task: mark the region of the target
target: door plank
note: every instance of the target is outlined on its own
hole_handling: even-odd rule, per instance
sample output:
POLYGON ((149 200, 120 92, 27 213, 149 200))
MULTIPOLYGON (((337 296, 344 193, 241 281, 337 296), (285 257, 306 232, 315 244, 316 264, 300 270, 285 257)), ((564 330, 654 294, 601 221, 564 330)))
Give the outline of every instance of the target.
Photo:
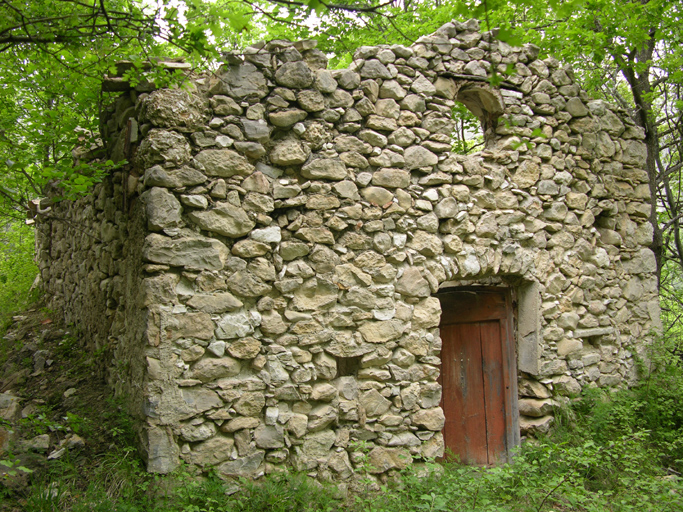
POLYGON ((479 464, 488 464, 488 455, 486 433, 486 413, 484 407, 484 382, 482 370, 481 334, 479 324, 454 324, 442 329, 443 344, 442 355, 442 386, 447 392, 443 394, 443 405, 446 422, 444 429, 445 444, 464 462, 479 464))
POLYGON ((503 378, 503 357, 500 320, 480 323, 482 355, 482 362, 486 423, 488 464, 495 464, 506 455, 506 390, 503 378))
POLYGON ((508 305, 506 300, 506 296, 498 291, 458 291, 444 293, 439 295, 439 299, 441 303, 442 313, 441 325, 448 325, 454 323, 463 323, 485 321, 506 318, 508 314, 508 305))

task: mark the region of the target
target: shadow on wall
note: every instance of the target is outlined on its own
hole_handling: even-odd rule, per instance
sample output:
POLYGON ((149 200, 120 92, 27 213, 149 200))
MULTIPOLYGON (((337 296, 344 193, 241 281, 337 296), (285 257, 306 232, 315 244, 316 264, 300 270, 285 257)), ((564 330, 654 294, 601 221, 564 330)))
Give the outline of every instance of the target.
POLYGON ((486 84, 469 84, 465 82, 459 87, 455 99, 466 106, 469 111, 480 121, 485 140, 489 141, 494 138, 499 119, 505 112, 504 102, 499 93, 486 84))

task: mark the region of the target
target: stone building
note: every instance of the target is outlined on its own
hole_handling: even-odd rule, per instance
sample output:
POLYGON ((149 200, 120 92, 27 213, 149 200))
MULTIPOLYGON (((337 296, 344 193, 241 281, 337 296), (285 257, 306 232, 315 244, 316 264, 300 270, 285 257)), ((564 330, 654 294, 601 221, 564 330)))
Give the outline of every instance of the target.
POLYGON ((181 460, 228 475, 256 476, 290 467, 327 479, 352 481, 358 464, 368 455, 370 471, 381 476, 421 458, 440 457, 446 446, 467 461, 486 464, 505 459, 521 435, 549 428, 556 403, 588 386, 623 386, 637 379, 636 362, 659 322, 652 234, 643 134, 620 109, 589 97, 575 84, 572 71, 553 58, 540 59, 537 46, 511 47, 470 23, 452 22, 410 46, 360 47, 349 69, 328 71, 326 58, 310 40, 297 43, 275 41, 226 56, 227 64, 214 76, 189 76, 183 87, 155 90, 146 83, 133 88, 121 79, 109 79, 106 87, 124 90, 102 119, 102 135, 112 159, 131 162, 96 186, 94 194, 72 203, 56 203, 38 222, 39 264, 54 307, 79 326, 93 348, 107 350, 110 383, 127 401, 138 422, 141 446, 150 471, 168 472, 181 460), (480 119, 487 147, 468 156, 451 153, 454 102, 462 103, 480 119), (515 71, 496 88, 488 84, 492 69, 504 70, 510 63, 515 71))

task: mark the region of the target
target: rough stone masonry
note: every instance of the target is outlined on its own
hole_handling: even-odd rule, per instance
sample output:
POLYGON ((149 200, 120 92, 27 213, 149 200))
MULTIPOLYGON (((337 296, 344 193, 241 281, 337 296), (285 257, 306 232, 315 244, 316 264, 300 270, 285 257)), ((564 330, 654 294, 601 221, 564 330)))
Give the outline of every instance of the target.
POLYGON ((73 203, 59 202, 38 223, 38 256, 42 277, 55 307, 80 327, 94 349, 109 349, 109 382, 127 401, 137 421, 149 471, 169 472, 182 460, 226 475, 257 476, 293 467, 321 478, 352 482, 361 463, 380 479, 416 459, 442 456, 444 415, 440 405, 440 303, 434 294, 448 287, 479 284, 510 288, 517 296, 516 338, 519 424, 522 434, 549 428, 555 403, 587 386, 626 386, 637 378, 635 362, 659 321, 649 202, 643 134, 620 108, 588 97, 576 84, 571 70, 552 58, 538 59, 538 47, 511 48, 471 22, 451 22, 410 46, 359 47, 349 68, 329 72, 325 55, 311 41, 258 44, 230 56, 218 75, 190 76, 182 87, 156 90, 147 83, 132 87, 119 78, 110 79, 107 87, 125 90, 102 118, 102 135, 111 158, 131 162, 96 186, 93 194, 73 203), (452 153, 453 103, 462 102, 481 120, 487 148, 468 157, 452 153), (510 63, 515 71, 496 89, 488 84, 493 69, 504 70, 510 63))

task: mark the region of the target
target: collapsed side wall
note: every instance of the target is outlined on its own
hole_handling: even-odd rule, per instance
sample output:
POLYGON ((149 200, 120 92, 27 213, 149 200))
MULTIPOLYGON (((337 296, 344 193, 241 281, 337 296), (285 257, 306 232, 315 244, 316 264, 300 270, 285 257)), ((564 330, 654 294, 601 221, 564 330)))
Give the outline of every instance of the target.
MULTIPOLYGON (((141 410, 143 384, 146 373, 142 341, 146 331, 146 311, 141 308, 140 285, 142 279, 141 252, 146 234, 144 215, 134 201, 134 194, 122 185, 127 182, 127 172, 116 171, 94 187, 91 194, 73 202, 61 201, 44 203, 43 213, 38 215, 36 226, 36 257, 45 291, 49 299, 48 307, 66 323, 74 326, 85 350, 99 356, 104 364, 97 367, 117 395, 129 404, 131 413, 140 418, 146 417, 141 410)), ((50 192, 50 197, 60 196, 62 192, 56 185, 50 192)))
MULTIPOLYGON (((438 289, 459 284, 505 284, 516 289, 521 304, 517 328, 521 425, 524 432, 548 428, 553 400, 588 386, 615 386, 635 380, 635 356, 659 322, 651 238, 643 136, 624 113, 600 101, 590 101, 555 59, 539 60, 537 47, 512 48, 479 33, 477 23, 451 23, 410 47, 360 48, 349 70, 326 71, 326 58, 309 43, 275 42, 245 50, 245 63, 236 54, 217 77, 198 77, 185 88, 124 95, 104 124, 115 156, 137 147, 126 185, 140 197, 129 198, 131 223, 115 273, 87 271, 112 244, 89 241, 63 227, 41 227, 41 272, 57 302, 72 309, 98 337, 108 330, 88 309, 94 305, 115 321, 119 360, 127 368, 123 383, 143 421, 149 470, 167 472, 181 459, 229 475, 257 475, 287 466, 316 473, 321 478, 349 479, 364 459, 358 447, 364 444, 377 474, 406 466, 413 456, 432 457, 443 453, 441 387, 438 289), (486 131, 487 150, 472 156, 451 155, 452 105, 459 99, 479 115, 486 131), (497 92, 485 83, 492 66, 517 70, 497 92), (125 282, 125 292, 110 302, 117 284, 125 282), (74 249, 50 250, 50 243, 74 249)), ((63 215, 86 215, 100 231, 108 211, 76 204, 63 215)))

